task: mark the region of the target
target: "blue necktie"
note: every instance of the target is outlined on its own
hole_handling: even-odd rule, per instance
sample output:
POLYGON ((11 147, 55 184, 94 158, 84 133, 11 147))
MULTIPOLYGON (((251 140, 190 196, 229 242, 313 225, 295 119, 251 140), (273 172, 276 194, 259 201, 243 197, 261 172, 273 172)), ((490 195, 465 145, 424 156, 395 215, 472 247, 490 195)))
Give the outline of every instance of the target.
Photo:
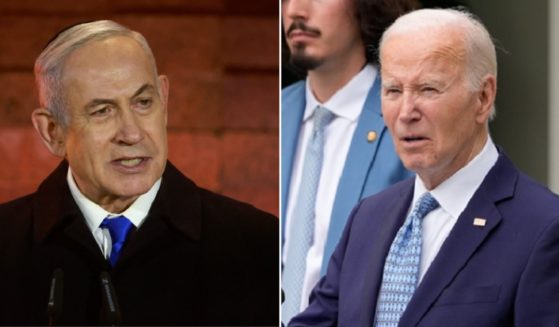
POLYGON ((282 306, 282 320, 286 325, 300 310, 303 282, 306 269, 306 258, 313 241, 316 195, 323 161, 324 129, 334 117, 334 114, 324 107, 318 106, 313 113, 313 131, 306 148, 299 190, 290 224, 290 237, 286 254, 282 279, 282 286, 285 292, 285 301, 282 306))
POLYGON ((382 282, 377 304, 374 327, 397 327, 400 319, 415 291, 418 281, 422 247, 422 228, 421 221, 431 211, 439 207, 439 203, 432 197, 430 193, 425 193, 417 202, 413 210, 397 233, 394 239, 385 262, 382 282))
POLYGON ((100 227, 104 229, 108 229, 111 237, 112 243, 112 247, 109 259, 110 264, 114 267, 120 255, 123 246, 129 233, 133 226, 129 219, 122 215, 112 218, 108 217, 104 219, 100 226, 100 227))

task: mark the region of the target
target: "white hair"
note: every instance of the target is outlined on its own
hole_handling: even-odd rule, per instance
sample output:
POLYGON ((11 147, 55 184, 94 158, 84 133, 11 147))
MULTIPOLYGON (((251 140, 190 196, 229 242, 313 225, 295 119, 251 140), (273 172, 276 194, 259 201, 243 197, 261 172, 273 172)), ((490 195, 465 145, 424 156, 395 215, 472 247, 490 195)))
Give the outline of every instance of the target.
MULTIPOLYGON (((379 48, 382 49, 384 42, 393 35, 398 35, 425 29, 438 30, 448 29, 448 27, 458 27, 463 34, 466 53, 466 71, 468 84, 472 91, 476 91, 481 88, 484 77, 489 74, 497 76, 497 62, 495 46, 489 33, 483 24, 472 14, 464 10, 450 9, 421 9, 409 13, 398 18, 384 33, 381 39, 379 48)), ((490 116, 490 121, 496 114, 494 104, 490 116)))
POLYGON ((100 20, 92 22, 75 25, 61 32, 49 43, 36 60, 34 68, 36 84, 38 89, 40 106, 45 108, 53 115, 54 119, 64 127, 68 125, 69 119, 66 108, 66 103, 61 82, 62 78, 64 65, 69 55, 74 51, 92 41, 99 41, 113 37, 120 36, 130 37, 139 43, 141 47, 145 50, 153 65, 154 74, 157 76, 157 71, 154 58, 151 50, 146 40, 141 34, 110 20, 100 20))

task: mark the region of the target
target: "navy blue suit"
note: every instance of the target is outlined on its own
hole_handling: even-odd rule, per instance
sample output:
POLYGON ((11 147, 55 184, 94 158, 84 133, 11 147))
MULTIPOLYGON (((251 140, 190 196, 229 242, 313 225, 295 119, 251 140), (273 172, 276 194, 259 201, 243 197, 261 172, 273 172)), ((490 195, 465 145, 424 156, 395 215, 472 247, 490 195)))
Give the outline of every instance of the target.
MULTIPOLYGON (((520 172, 502 152, 497 162, 487 175, 461 215, 418 287, 401 319, 399 326, 450 326, 454 327, 537 326, 559 326, 559 197, 520 172), (484 227, 472 225, 475 217, 487 219, 484 227)), ((374 196, 365 199, 353 210, 340 242, 331 258, 326 275, 312 292, 310 307, 292 320, 289 326, 335 326, 372 327, 382 277, 384 261, 396 232, 403 223, 413 195, 414 179, 408 179, 374 196)))

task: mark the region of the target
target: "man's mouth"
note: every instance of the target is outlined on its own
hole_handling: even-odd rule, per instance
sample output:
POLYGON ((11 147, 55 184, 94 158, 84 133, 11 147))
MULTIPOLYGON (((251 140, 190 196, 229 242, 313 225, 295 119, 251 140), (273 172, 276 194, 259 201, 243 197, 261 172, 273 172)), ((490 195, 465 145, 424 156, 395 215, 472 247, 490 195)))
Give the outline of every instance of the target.
POLYGON ((287 36, 290 38, 301 37, 305 36, 306 37, 316 37, 319 36, 315 33, 311 33, 307 31, 298 30, 294 30, 287 36))
POLYGON ((297 20, 296 19, 289 27, 286 33, 287 37, 290 38, 298 36, 317 37, 321 35, 320 30, 314 28, 307 25, 303 21, 297 20))
POLYGON ((403 137, 402 139, 407 142, 413 142, 420 141, 428 139, 427 138, 420 136, 405 136, 407 137, 403 137))
POLYGON ((126 167, 130 168, 135 167, 143 163, 147 158, 143 157, 136 157, 132 158, 123 158, 115 160, 115 164, 116 163, 125 167, 126 167))

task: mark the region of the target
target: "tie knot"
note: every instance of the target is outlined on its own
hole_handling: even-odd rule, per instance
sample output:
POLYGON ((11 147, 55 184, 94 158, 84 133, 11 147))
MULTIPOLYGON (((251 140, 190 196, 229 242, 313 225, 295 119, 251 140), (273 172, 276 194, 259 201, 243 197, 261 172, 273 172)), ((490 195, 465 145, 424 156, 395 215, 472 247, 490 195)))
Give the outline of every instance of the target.
POLYGON ((129 219, 122 215, 116 217, 110 218, 108 217, 104 219, 100 226, 101 228, 108 229, 110 234, 113 246, 113 248, 115 244, 120 244, 124 243, 129 232, 133 225, 129 219))
POLYGON ((420 198, 416 205, 414 210, 417 216, 421 218, 425 217, 426 215, 440 206, 437 200, 429 193, 424 193, 420 198))
POLYGON ((122 215, 112 218, 106 217, 103 221, 100 226, 102 228, 108 229, 113 243, 123 242, 132 226, 132 224, 129 219, 122 215))
POLYGON ((316 131, 320 130, 321 131, 329 124, 334 117, 335 116, 331 111, 326 108, 322 106, 318 106, 315 110, 313 119, 314 121, 314 130, 316 131))

